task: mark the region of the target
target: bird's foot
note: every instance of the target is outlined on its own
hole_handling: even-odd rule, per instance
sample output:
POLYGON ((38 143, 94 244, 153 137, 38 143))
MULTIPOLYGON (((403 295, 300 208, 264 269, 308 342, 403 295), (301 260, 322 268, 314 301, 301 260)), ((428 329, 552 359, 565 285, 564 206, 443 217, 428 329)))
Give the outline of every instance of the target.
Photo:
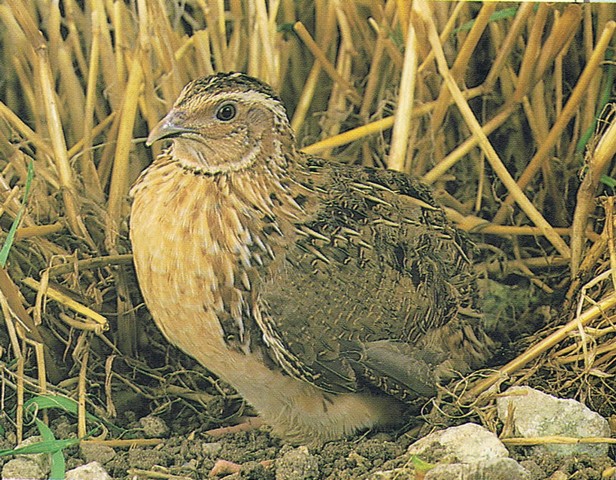
POLYGON ((243 421, 242 421, 236 425, 224 427, 217 428, 208 430, 204 433, 213 437, 220 437, 224 435, 234 433, 253 430, 261 427, 264 423, 262 419, 258 417, 243 417, 243 421))

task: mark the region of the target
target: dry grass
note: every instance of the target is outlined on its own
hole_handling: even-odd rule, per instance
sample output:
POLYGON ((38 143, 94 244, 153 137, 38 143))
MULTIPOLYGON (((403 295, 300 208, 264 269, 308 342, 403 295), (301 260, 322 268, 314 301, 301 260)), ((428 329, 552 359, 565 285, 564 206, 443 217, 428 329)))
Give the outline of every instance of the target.
POLYGON ((190 0, 179 3, 138 0, 130 3, 101 0, 56 2, 8 0, 0 5, 3 77, 0 87, 0 225, 6 235, 20 210, 30 161, 36 172, 6 268, 0 270, 0 302, 6 333, 0 359, 5 383, 19 407, 27 394, 50 390, 70 395, 113 417, 120 390, 151 400, 162 409, 179 397, 208 406, 213 423, 217 418, 215 397, 227 390, 196 373, 185 375, 183 364, 151 328, 135 284, 126 229, 130 185, 153 155, 142 145, 146 133, 167 110, 186 81, 216 71, 242 70, 265 80, 281 91, 305 151, 344 161, 395 168, 419 176, 432 185, 453 220, 474 235, 483 248, 480 266, 487 274, 515 273, 546 293, 567 291, 557 315, 566 325, 545 338, 532 338, 529 351, 472 389, 473 398, 511 375, 521 382, 540 370, 553 389, 589 398, 598 390, 615 398, 606 381, 616 373, 613 318, 615 263, 612 198, 600 204, 597 197, 612 192, 616 128, 605 105, 613 98, 615 5, 501 4, 396 1, 190 0), (212 395, 201 393, 204 381, 212 395), (579 298, 589 302, 575 309, 579 298))

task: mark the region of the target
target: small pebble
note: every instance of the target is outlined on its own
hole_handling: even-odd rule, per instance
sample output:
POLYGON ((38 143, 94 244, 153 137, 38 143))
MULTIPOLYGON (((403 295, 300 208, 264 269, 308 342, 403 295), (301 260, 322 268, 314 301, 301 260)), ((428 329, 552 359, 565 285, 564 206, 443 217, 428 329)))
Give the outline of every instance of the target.
POLYGON ((144 434, 146 438, 159 438, 168 436, 169 432, 169 428, 166 422, 159 417, 154 415, 148 415, 139 419, 139 423, 143 430, 144 434))
POLYGON ((131 467, 147 470, 151 469, 155 466, 167 466, 168 460, 167 454, 160 450, 149 448, 135 448, 128 451, 128 462, 131 467))
POLYGON ((414 468, 395 468, 397 469, 390 470, 378 471, 371 474, 365 480, 417 480, 414 468))
POLYGON ((308 452, 308 448, 304 446, 297 447, 288 451, 275 461, 276 469, 276 480, 294 480, 298 479, 309 480, 315 479, 320 479, 318 462, 316 457, 308 452))
POLYGON ((203 455, 210 457, 213 457, 219 454, 219 453, 222 449, 223 446, 221 442, 204 442, 206 443, 202 443, 202 451, 203 455))
POLYGON ((549 480, 567 480, 569 479, 569 475, 564 472, 560 470, 556 470, 548 479, 549 480))
POLYGON ((115 457, 116 453, 114 449, 106 445, 93 444, 89 443, 82 443, 80 446, 81 455, 87 464, 93 462, 97 462, 103 465, 110 461, 115 457))

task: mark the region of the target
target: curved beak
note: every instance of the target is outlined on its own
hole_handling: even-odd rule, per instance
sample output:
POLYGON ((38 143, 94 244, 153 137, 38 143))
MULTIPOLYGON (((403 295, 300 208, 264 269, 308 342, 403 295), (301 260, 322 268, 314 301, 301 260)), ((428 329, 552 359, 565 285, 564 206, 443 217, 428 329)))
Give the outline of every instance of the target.
POLYGON ((156 141, 181 135, 187 133, 194 131, 191 129, 181 125, 181 120, 177 118, 172 114, 175 112, 170 112, 151 130, 146 141, 146 146, 151 146, 156 141))

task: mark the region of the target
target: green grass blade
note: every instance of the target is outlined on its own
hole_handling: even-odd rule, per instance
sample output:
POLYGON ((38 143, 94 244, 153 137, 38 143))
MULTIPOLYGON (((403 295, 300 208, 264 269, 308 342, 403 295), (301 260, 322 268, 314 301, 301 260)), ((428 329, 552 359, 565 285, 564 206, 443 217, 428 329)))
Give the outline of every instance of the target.
POLYGON ((10 228, 4 243, 0 251, 0 267, 4 268, 7 262, 9 253, 14 241, 16 232, 26 208, 26 206, 34 174, 34 167, 32 159, 28 165, 27 177, 24 189, 24 195, 22 200, 22 204, 10 228))
POLYGON ((51 454, 80 443, 80 439, 76 438, 72 438, 70 439, 63 439, 45 440, 21 447, 9 449, 0 450, 0 456, 15 455, 38 454, 44 453, 45 454, 51 454))
POLYGON ((614 66, 608 63, 605 83, 602 89, 597 108, 597 114, 591 124, 581 136, 576 146, 576 150, 575 152, 578 157, 582 159, 588 142, 596 132, 597 128, 597 124, 605 107, 611 100, 611 96, 614 85, 614 79, 615 75, 614 66))
MULTIPOLYGON (((66 397, 51 395, 40 395, 30 399, 24 403, 24 407, 25 411, 34 415, 37 410, 43 410, 52 408, 56 408, 75 415, 78 415, 78 405, 76 401, 66 397)), ((91 421, 100 423, 102 420, 92 414, 86 413, 86 418, 91 421)))
MULTIPOLYGON (((61 480, 65 478, 66 472, 66 465, 63 451, 64 447, 50 452, 50 480, 61 480)), ((53 433, 49 427, 45 423, 38 419, 35 419, 37 427, 42 437, 44 442, 57 442, 53 433)), ((78 441, 78 439, 69 439, 62 441, 73 440, 78 441)))
MULTIPOLYGON (((504 19, 513 18, 517 14, 518 8, 516 7, 510 7, 495 12, 489 17, 489 22, 495 22, 504 19)), ((452 35, 464 31, 470 31, 474 24, 476 20, 471 20, 462 25, 456 29, 452 30, 452 35)))
MULTIPOLYGON (((55 408, 59 409, 76 416, 78 415, 78 406, 77 402, 67 397, 56 395, 40 395, 30 399, 24 403, 24 411, 34 416, 35 416, 37 411, 40 410, 55 408)), ((102 424, 115 431, 123 431, 121 429, 112 423, 86 412, 86 419, 91 422, 102 424)))
POLYGON ((434 468, 436 465, 427 462, 421 459, 417 456, 412 454, 411 458, 411 462, 413 465, 416 471, 424 473, 434 468))
POLYGON ((615 188, 616 186, 616 179, 607 175, 603 174, 600 178, 601 183, 611 188, 615 188))

